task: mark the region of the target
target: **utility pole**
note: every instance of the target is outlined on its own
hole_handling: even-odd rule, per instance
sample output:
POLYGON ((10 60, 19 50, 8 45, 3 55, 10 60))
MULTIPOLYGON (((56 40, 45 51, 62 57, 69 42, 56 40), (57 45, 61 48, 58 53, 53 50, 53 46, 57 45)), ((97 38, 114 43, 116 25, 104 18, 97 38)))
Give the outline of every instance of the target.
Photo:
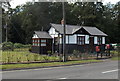
POLYGON ((6 27, 5 25, 6 31, 6 42, 8 42, 8 35, 7 24, 7 20, 6 23, 6 27))
POLYGON ((63 12, 63 62, 67 61, 66 60, 65 49, 66 38, 65 34, 66 36, 66 30, 65 23, 66 25, 65 16, 65 6, 64 2, 62 2, 63 12))

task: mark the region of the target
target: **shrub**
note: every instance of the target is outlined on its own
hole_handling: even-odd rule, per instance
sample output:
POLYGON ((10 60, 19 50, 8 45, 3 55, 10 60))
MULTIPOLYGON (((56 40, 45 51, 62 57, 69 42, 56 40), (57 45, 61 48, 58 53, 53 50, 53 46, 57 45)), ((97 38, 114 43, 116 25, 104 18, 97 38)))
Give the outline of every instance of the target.
POLYGON ((31 48, 31 44, 26 44, 28 45, 23 45, 24 48, 31 48))
POLYGON ((77 50, 73 50, 73 54, 76 58, 79 54, 79 51, 77 50))
POLYGON ((39 54, 34 54, 34 61, 39 61, 39 54))
POLYGON ((50 55, 51 57, 52 53, 51 51, 47 51, 48 55, 50 55))
POLYGON ((3 52, 5 50, 12 50, 13 51, 14 50, 14 46, 12 42, 3 42, 2 44, 2 48, 3 52))
POLYGON ((23 44, 19 43, 15 43, 14 46, 14 48, 22 48, 23 46, 23 44))

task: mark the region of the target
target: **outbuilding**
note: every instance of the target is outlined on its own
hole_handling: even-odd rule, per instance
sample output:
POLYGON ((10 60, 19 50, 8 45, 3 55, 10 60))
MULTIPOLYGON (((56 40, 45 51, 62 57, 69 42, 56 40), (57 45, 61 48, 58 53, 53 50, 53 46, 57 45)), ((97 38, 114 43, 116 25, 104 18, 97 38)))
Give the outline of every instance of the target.
POLYGON ((32 39, 32 52, 35 53, 43 54, 47 54, 48 51, 52 51, 52 38, 47 32, 43 31, 35 31, 33 36, 32 39))

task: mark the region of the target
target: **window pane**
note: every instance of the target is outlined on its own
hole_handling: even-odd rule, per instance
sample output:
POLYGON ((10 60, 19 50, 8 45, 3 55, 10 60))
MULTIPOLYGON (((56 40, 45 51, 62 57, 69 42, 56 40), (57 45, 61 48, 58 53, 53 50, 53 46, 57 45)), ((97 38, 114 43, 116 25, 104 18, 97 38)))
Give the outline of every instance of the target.
POLYGON ((46 40, 44 39, 42 39, 41 42, 46 42, 46 40))
POLYGON ((34 43, 34 38, 33 41, 34 43))
POLYGON ((46 44, 42 43, 41 46, 46 46, 46 44))
POLYGON ((86 44, 84 43, 85 41, 85 37, 83 36, 78 36, 78 44, 82 45, 86 44))
POLYGON ((34 47, 34 42, 33 45, 34 47))
POLYGON ((39 43, 36 45, 39 46, 39 43))

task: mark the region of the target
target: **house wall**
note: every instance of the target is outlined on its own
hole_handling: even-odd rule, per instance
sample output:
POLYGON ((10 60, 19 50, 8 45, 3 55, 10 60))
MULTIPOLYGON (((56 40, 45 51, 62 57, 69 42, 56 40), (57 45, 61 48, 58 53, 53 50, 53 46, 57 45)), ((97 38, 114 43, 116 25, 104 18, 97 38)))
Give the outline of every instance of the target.
MULTIPOLYGON (((88 35, 76 33, 77 34, 71 35, 66 35, 66 53, 73 53, 73 50, 79 50, 81 52, 95 52, 95 48, 98 43, 98 37, 96 36, 91 36, 93 37, 93 41, 92 48, 94 49, 91 49, 90 40, 90 35, 88 35), (85 45, 78 45, 77 42, 77 36, 85 36, 85 45)), ((56 50, 60 53, 62 53, 62 46, 63 48, 62 43, 62 35, 59 35, 59 33, 55 31, 55 29, 51 27, 49 31, 49 35, 50 34, 54 40, 54 36, 55 37, 61 36, 60 37, 59 43, 60 42, 59 46, 55 46, 56 50)), ((102 37, 102 43, 101 48, 104 49, 105 45, 105 37, 102 37)))
POLYGON ((55 31, 55 30, 52 26, 49 31, 48 31, 52 38, 57 37, 58 37, 58 35, 59 33, 55 31))
POLYGON ((33 41, 34 39, 32 46, 31 52, 41 54, 47 54, 48 51, 52 51, 52 39, 44 38, 39 38, 35 33, 32 38, 33 41), (46 42, 40 41, 42 40, 46 40, 46 42), (45 46, 43 46, 44 43, 45 46), (38 41, 35 41, 36 40, 38 41))
POLYGON ((35 33, 32 38, 39 38, 35 33))
MULTIPOLYGON (((90 36, 89 35, 75 34, 73 35, 66 35, 66 44, 77 44, 77 36, 85 36, 85 44, 89 44, 90 43, 89 38, 90 36)), ((52 26, 49 31, 49 34, 53 37, 51 38, 58 37, 58 35, 59 33, 55 31, 55 30, 52 26)), ((98 37, 96 36, 94 36, 94 44, 98 44, 98 37)), ((105 44, 105 37, 102 37, 102 44, 105 44)), ((60 34, 60 38, 61 37, 59 42, 60 42, 61 45, 62 43, 62 36, 60 34)))
MULTIPOLYGON (((79 50, 79 52, 84 53, 85 52, 92 53, 96 53, 95 48, 97 45, 98 44, 94 45, 93 44, 93 49, 90 48, 92 47, 88 44, 86 45, 82 45, 72 44, 66 44, 65 46, 65 50, 66 54, 73 54, 74 49, 75 50, 79 50)), ((59 45, 60 49, 57 50, 60 54, 63 53, 63 50, 61 50, 62 48, 62 44, 59 45)), ((105 45, 101 45, 100 48, 101 48, 101 52, 103 52, 105 49, 105 45)))
POLYGON ((31 52, 33 53, 37 53, 40 54, 40 47, 38 46, 32 46, 31 52))

